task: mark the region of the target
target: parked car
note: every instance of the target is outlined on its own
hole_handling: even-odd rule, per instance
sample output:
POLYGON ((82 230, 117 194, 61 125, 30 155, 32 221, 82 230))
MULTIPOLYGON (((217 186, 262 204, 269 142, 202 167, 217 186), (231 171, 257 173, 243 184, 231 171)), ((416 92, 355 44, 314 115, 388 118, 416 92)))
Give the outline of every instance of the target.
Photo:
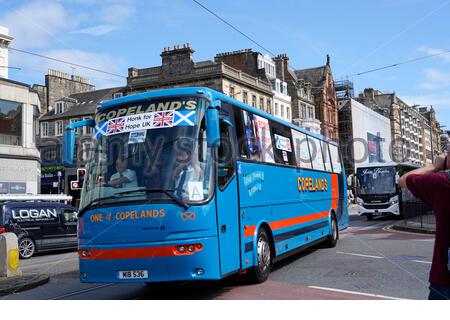
POLYGON ((0 203, 0 233, 7 232, 12 232, 16 234, 18 238, 19 254, 21 259, 26 259, 31 257, 37 252, 66 249, 73 248, 77 248, 77 217, 78 213, 76 208, 66 204, 57 202, 31 201, 9 201, 0 203))

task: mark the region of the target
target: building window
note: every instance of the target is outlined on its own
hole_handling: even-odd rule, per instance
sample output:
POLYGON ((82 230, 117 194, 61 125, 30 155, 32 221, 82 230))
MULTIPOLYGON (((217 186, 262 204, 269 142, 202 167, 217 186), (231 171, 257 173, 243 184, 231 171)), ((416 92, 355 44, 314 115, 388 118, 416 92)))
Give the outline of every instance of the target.
POLYGON ((32 137, 32 141, 35 146, 36 143, 36 137, 40 136, 39 135, 39 111, 38 106, 34 105, 32 105, 33 111, 33 127, 32 131, 33 133, 32 137))
MULTIPOLYGON (((83 135, 92 135, 92 127, 86 126, 84 126, 83 129, 83 135)), ((87 120, 92 119, 91 117, 84 117, 83 120, 87 120)))
POLYGON ((285 112, 284 105, 281 105, 281 117, 284 118, 285 116, 285 112))
POLYGON ((58 101, 57 103, 56 101, 55 108, 55 114, 59 114, 64 112, 64 108, 65 104, 63 101, 58 101))
POLYGON ((252 106, 255 107, 256 107, 257 99, 256 95, 253 95, 252 98, 252 106))
POLYGON ((243 103, 248 104, 248 94, 245 90, 243 93, 243 103))
POLYGON ((22 144, 22 104, 20 103, 4 100, 0 100, 0 144, 9 145, 13 145, 18 146, 22 144))
POLYGON ((63 121, 61 120, 59 120, 55 122, 55 136, 62 136, 63 134, 63 121))
POLYGON ((49 133, 48 122, 42 122, 41 125, 41 137, 48 137, 49 133))
POLYGON ((286 110, 287 115, 286 116, 289 121, 290 121, 291 117, 291 111, 289 105, 288 107, 287 105, 286 110))
POLYGON ((123 93, 121 92, 115 92, 117 93, 113 93, 113 99, 115 99, 119 98, 123 96, 123 93))
POLYGON ((271 101, 270 99, 267 99, 267 104, 266 109, 269 113, 271 109, 271 104, 272 106, 271 101))
POLYGON ((279 116, 279 107, 278 103, 275 103, 275 115, 278 116, 279 116))
POLYGON ((260 109, 263 111, 265 111, 264 104, 264 98, 260 97, 260 103, 259 101, 260 107, 260 109))
MULTIPOLYGON (((78 135, 79 135, 81 131, 81 127, 77 127, 76 129, 75 127, 75 134, 78 135)), ((74 123, 79 121, 79 119, 75 118, 76 119, 72 119, 71 118, 70 123, 74 123)))
POLYGON ((229 94, 231 98, 235 98, 235 88, 232 86, 230 86, 229 94))

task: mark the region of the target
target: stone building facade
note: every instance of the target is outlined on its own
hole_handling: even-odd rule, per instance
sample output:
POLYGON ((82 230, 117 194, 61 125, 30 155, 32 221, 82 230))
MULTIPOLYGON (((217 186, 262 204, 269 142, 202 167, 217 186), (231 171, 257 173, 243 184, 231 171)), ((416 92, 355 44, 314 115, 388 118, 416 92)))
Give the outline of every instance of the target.
POLYGON ((194 86, 203 86, 211 88, 224 93, 238 100, 253 106, 264 111, 270 112, 273 99, 272 87, 263 74, 258 75, 257 71, 254 75, 249 74, 231 66, 220 57, 216 57, 215 61, 210 60, 195 62, 193 58, 194 51, 188 43, 180 47, 179 45, 172 48, 165 48, 161 54, 162 62, 161 66, 139 69, 132 67, 128 69, 127 85, 124 91, 129 94, 159 89, 168 88, 194 86))
POLYGON ((311 83, 302 79, 298 79, 296 74, 289 66, 289 57, 285 54, 280 54, 274 59, 276 64, 277 76, 282 79, 287 83, 288 93, 292 100, 292 122, 297 125, 309 131, 320 134, 321 132, 320 121, 316 117, 316 109, 314 105, 314 97, 312 93, 312 87, 311 83))
POLYGON ((430 108, 426 107, 418 107, 419 112, 422 116, 428 120, 429 129, 431 137, 431 144, 433 152, 432 151, 433 157, 439 156, 442 151, 447 150, 442 148, 441 135, 441 129, 440 124, 437 120, 435 111, 432 105, 430 108))
POLYGON ((314 97, 315 115, 321 123, 321 133, 325 136, 334 141, 339 141, 338 114, 338 106, 332 73, 331 71, 330 60, 329 56, 327 56, 327 60, 324 66, 314 68, 295 70, 295 74, 298 82, 302 80, 311 84, 313 97, 314 97))
POLYGON ((392 147, 391 145, 392 160, 399 162, 410 162, 422 165, 432 163, 435 155, 439 153, 440 145, 440 132, 435 128, 439 128, 439 124, 435 118, 434 111, 429 113, 426 109, 421 109, 414 106, 410 106, 394 93, 383 93, 377 90, 370 88, 366 88, 363 92, 359 94, 357 100, 377 112, 389 118, 391 125, 392 147))
POLYGON ((9 58, 8 47, 11 42, 13 39, 9 34, 9 29, 5 27, 1 26, 0 27, 0 78, 3 78, 8 79, 8 74, 9 58))
POLYGON ((72 94, 86 92, 95 90, 95 86, 90 83, 89 79, 59 71, 50 69, 45 77, 45 85, 35 84, 33 85, 33 89, 38 93, 42 108, 42 115, 53 109, 56 101, 72 94))
POLYGON ((93 118, 97 106, 101 103, 122 96, 123 87, 118 87, 91 91, 73 94, 55 101, 55 107, 40 117, 39 143, 38 146, 41 154, 42 166, 42 174, 41 185, 42 193, 48 194, 57 192, 59 188, 54 186, 58 179, 57 173, 61 171, 62 177, 62 184, 59 189, 67 194, 72 195, 75 199, 79 198, 79 191, 71 190, 69 184, 71 180, 75 180, 78 168, 83 168, 92 144, 92 128, 84 127, 76 129, 75 159, 76 163, 73 168, 63 167, 62 160, 62 143, 64 128, 70 123, 93 118))
POLYGON ((40 104, 37 93, 26 84, 11 80, 0 78, 0 193, 5 194, 39 194, 40 159, 40 155, 36 146, 35 133, 37 129, 40 104))
POLYGON ((272 114, 279 118, 289 122, 292 122, 292 113, 291 98, 288 93, 287 84, 277 68, 274 60, 268 55, 264 55, 249 49, 239 50, 239 51, 220 53, 215 56, 215 62, 222 62, 232 67, 258 78, 271 84, 273 96, 272 105, 263 110, 272 114))

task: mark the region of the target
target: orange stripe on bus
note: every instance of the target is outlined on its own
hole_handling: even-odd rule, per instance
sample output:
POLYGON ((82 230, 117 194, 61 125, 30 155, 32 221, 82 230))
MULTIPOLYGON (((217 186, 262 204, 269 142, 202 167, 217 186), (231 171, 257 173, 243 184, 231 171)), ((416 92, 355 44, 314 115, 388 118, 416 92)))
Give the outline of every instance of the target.
POLYGON ((176 252, 176 248, 172 246, 162 246, 160 247, 122 248, 114 249, 89 249, 85 250, 81 249, 79 251, 79 258, 87 260, 95 260, 118 259, 145 258, 154 258, 179 255, 176 252), (88 256, 82 256, 81 251, 87 251, 91 254, 88 256))
POLYGON ((245 225, 244 228, 244 237, 248 237, 254 235, 256 228, 256 226, 249 226, 245 225))
POLYGON ((299 224, 308 222, 319 219, 328 217, 328 211, 323 211, 325 212, 321 212, 304 216, 301 216, 293 218, 282 220, 277 221, 269 223, 269 224, 272 229, 272 230, 276 230, 293 226, 299 224))
POLYGON ((339 199, 339 190, 338 175, 336 174, 332 174, 331 177, 332 198, 331 204, 331 208, 333 208, 336 212, 337 208, 339 199))
MULTIPOLYGON (((289 227, 308 222, 328 217, 329 213, 328 211, 323 211, 325 212, 321 212, 308 215, 291 218, 288 219, 271 222, 269 224, 272 230, 276 230, 289 227)), ((247 226, 247 225, 243 227, 245 229, 244 233, 244 237, 248 237, 253 236, 256 230, 256 226, 247 226)))

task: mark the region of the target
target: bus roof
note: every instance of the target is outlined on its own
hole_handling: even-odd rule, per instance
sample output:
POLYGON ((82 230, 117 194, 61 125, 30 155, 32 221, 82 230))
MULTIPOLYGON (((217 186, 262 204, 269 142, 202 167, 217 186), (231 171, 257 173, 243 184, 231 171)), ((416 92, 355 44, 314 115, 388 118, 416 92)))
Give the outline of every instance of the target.
POLYGON ((293 124, 278 118, 274 116, 229 97, 224 94, 212 89, 205 87, 184 87, 182 88, 174 88, 157 90, 133 94, 105 102, 99 105, 96 111, 123 104, 161 97, 175 96, 180 95, 194 95, 203 96, 211 100, 219 99, 234 105, 238 106, 243 109, 268 119, 282 124, 296 130, 332 144, 338 146, 338 143, 328 139, 328 138, 320 134, 313 133, 293 124))

